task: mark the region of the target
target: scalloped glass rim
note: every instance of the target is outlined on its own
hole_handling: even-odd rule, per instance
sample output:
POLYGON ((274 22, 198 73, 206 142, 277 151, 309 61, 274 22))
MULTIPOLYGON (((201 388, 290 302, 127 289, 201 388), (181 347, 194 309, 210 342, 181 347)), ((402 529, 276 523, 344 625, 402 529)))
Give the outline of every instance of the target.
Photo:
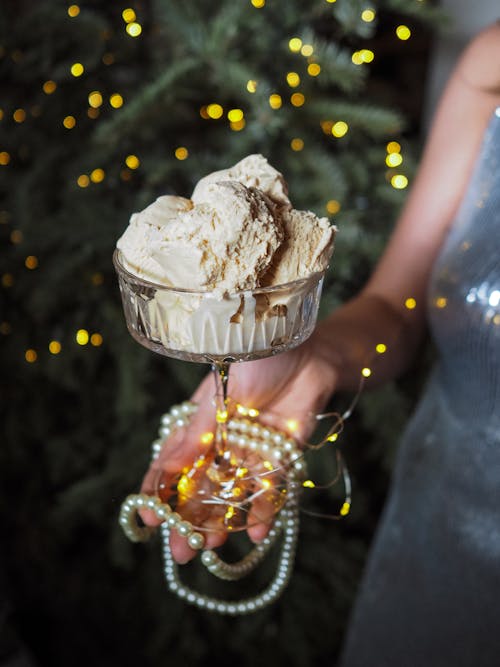
MULTIPOLYGON (((212 294, 214 290, 194 290, 186 288, 176 287, 154 282, 140 277, 128 270, 124 265, 122 261, 123 254, 117 247, 113 254, 113 262, 116 270, 126 275, 129 279, 142 286, 174 293, 180 293, 195 296, 204 296, 212 294)), ((231 297, 250 293, 255 294, 272 294, 276 292, 282 291, 286 288, 291 289, 295 287, 320 280, 325 274, 326 268, 325 271, 311 273, 307 277, 298 279, 287 283, 283 283, 276 285, 232 292, 228 293, 231 297)))

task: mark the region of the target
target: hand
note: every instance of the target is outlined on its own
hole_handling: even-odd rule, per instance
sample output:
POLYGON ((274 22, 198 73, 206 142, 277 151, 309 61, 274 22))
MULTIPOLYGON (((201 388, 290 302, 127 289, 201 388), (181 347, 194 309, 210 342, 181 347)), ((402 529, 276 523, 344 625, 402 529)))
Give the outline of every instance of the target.
MULTIPOLYGON (((292 434, 300 439, 308 437, 312 431, 311 415, 322 411, 335 386, 336 372, 321 354, 321 345, 314 335, 308 341, 291 351, 257 361, 232 364, 229 379, 229 397, 246 406, 258 408, 286 419, 292 418, 298 422, 299 428, 292 434)), ((151 493, 159 471, 175 472, 192 463, 203 449, 200 438, 204 433, 215 430, 213 397, 215 392, 214 378, 211 373, 202 382, 191 398, 199 407, 190 424, 170 437, 169 445, 151 465, 143 480, 141 492, 151 493)), ((172 531, 170 540, 173 557, 180 563, 188 562, 195 554, 184 539, 172 531)), ((260 522, 248 528, 249 538, 255 542, 263 540, 270 528, 269 522, 260 522)), ((206 548, 214 548, 223 544, 227 537, 225 532, 206 532, 206 548)), ((158 525, 159 521, 152 511, 142 511, 141 515, 145 523, 151 526, 158 525)), ((259 507, 259 517, 265 516, 267 508, 259 507)))

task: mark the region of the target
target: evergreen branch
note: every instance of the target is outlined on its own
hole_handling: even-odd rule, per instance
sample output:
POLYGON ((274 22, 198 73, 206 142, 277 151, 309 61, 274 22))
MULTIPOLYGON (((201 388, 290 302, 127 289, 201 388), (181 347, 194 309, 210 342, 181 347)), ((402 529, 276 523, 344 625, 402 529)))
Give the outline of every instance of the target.
POLYGON ((164 102, 163 98, 169 91, 174 95, 177 91, 175 87, 178 81, 187 76, 199 67, 199 61, 192 57, 180 60, 172 65, 159 77, 140 91, 135 98, 130 101, 119 114, 112 119, 100 124, 95 133, 94 138, 99 143, 105 143, 114 142, 120 136, 128 133, 142 118, 148 114, 153 107, 164 102))

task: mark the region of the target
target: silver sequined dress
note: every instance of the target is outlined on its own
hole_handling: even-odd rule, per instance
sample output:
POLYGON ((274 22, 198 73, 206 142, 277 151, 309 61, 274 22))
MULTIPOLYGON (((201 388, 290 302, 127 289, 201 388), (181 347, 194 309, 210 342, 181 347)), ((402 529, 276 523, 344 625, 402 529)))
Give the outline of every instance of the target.
POLYGON ((440 356, 424 394, 403 437, 389 497, 353 613, 341 665, 347 667, 500 667, 500 108, 496 109, 488 126, 470 185, 436 264, 429 289, 428 310, 431 332, 440 356))

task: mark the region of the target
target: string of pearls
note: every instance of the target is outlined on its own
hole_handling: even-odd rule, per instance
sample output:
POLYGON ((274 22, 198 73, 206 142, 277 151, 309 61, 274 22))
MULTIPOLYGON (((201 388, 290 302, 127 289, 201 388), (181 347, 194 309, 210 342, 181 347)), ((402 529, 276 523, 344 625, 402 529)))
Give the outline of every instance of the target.
MULTIPOLYGON (((208 610, 224 614, 235 615, 253 612, 271 603, 282 593, 291 576, 299 527, 298 512, 298 498, 301 487, 301 480, 305 474, 305 466, 301 453, 293 439, 274 429, 247 419, 230 419, 227 424, 227 442, 273 459, 287 471, 286 501, 267 536, 237 563, 225 563, 214 550, 203 550, 206 537, 158 497, 147 494, 130 494, 122 504, 119 521, 126 536, 133 542, 147 541, 156 529, 138 524, 138 514, 141 509, 151 510, 162 522, 161 531, 163 544, 164 572, 169 589, 187 602, 208 610), (276 574, 267 588, 254 597, 237 602, 219 600, 199 593, 183 585, 179 576, 179 569, 171 554, 169 538, 172 529, 185 538, 192 550, 201 551, 201 561, 210 573, 221 579, 232 581, 240 579, 250 573, 262 560, 281 534, 282 544, 276 574)), ((152 442, 152 459, 157 459, 161 451, 163 441, 177 429, 187 425, 198 407, 190 401, 171 407, 169 412, 162 416, 158 439, 152 442)))

